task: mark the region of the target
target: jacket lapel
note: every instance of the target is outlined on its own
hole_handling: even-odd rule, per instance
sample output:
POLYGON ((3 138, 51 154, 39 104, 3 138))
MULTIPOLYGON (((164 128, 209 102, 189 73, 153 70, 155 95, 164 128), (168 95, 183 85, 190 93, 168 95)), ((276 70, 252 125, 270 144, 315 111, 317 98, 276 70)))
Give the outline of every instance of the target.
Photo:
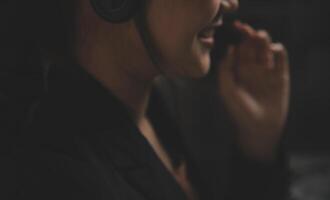
POLYGON ((182 200, 186 197, 172 176, 167 170, 156 155, 146 140, 142 136, 137 129, 131 131, 132 135, 137 137, 130 141, 126 143, 120 143, 120 147, 116 147, 111 151, 112 155, 111 156, 115 167, 119 174, 121 174, 133 188, 135 188, 143 194, 148 199, 152 200, 156 199, 163 200, 182 200))
POLYGON ((186 199, 185 195, 178 185, 175 180, 160 161, 147 141, 142 135, 131 119, 125 107, 122 103, 91 76, 78 66, 66 66, 59 68, 54 68, 49 70, 48 79, 49 79, 48 88, 55 96, 65 96, 68 112, 73 111, 83 110, 83 115, 79 111, 75 117, 77 122, 76 126, 82 126, 85 130, 83 135, 84 139, 90 143, 95 154, 99 157, 105 168, 114 169, 118 176, 120 177, 139 193, 147 199, 152 200, 181 200, 186 199))

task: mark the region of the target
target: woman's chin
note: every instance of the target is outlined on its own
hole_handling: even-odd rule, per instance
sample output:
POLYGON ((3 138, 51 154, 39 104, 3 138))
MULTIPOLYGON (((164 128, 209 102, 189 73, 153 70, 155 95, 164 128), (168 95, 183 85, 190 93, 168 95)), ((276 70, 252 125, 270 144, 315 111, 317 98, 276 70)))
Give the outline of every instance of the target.
POLYGON ((209 59, 203 62, 198 63, 192 66, 191 65, 188 73, 185 73, 186 78, 190 78, 197 79, 205 77, 209 72, 210 70, 210 64, 209 59))
POLYGON ((211 67, 207 67, 207 70, 206 67, 204 68, 197 73, 193 74, 194 75, 190 78, 196 78, 197 79, 205 77, 209 72, 209 68, 211 67))
POLYGON ((209 72, 210 68, 210 64, 209 60, 211 59, 207 59, 202 62, 200 61, 202 60, 198 60, 198 62, 190 62, 182 65, 178 65, 182 67, 175 68, 165 73, 167 76, 174 77, 178 77, 192 79, 199 79, 205 77, 209 72))
POLYGON ((203 54, 205 55, 200 56, 197 63, 196 63, 194 72, 192 78, 202 78, 206 76, 209 73, 210 69, 210 55, 208 54, 203 54))
POLYGON ((180 62, 172 62, 172 64, 170 64, 166 65, 165 69, 168 69, 167 74, 171 76, 178 76, 184 78, 188 78, 197 79, 205 77, 209 72, 211 63, 210 53, 206 51, 201 51, 199 48, 198 51, 195 51, 184 59, 181 59, 180 62))
POLYGON ((192 76, 192 78, 202 78, 206 76, 210 70, 211 60, 210 54, 212 49, 213 48, 207 48, 199 42, 196 44, 198 44, 194 50, 194 61, 192 65, 194 66, 191 71, 193 71, 192 76))

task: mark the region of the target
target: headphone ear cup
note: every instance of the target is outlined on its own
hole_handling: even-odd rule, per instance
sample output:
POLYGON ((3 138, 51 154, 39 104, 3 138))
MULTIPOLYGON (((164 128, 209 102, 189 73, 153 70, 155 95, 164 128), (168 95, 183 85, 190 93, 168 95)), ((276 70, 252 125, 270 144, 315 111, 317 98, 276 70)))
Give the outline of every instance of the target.
POLYGON ((129 20, 134 17, 136 13, 139 9, 142 3, 142 0, 90 0, 92 6, 97 14, 106 20, 113 23, 120 23, 125 22, 129 20))

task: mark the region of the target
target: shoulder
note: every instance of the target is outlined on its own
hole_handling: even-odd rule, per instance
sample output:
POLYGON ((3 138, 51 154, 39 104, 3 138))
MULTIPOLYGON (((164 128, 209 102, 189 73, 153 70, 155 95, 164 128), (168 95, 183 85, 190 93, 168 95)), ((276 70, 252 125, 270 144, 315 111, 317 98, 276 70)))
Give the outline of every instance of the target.
POLYGON ((109 165, 107 170, 103 170, 104 164, 100 157, 98 148, 96 144, 97 140, 98 130, 94 127, 80 119, 84 116, 79 114, 79 110, 74 107, 74 104, 68 102, 47 97, 40 102, 35 108, 34 112, 31 116, 30 123, 24 132, 17 139, 13 155, 16 174, 16 182, 14 185, 14 199, 78 199, 101 199, 105 196, 112 200, 112 193, 107 185, 114 180, 104 177, 115 172, 109 165))
POLYGON ((91 162, 92 158, 88 160, 81 159, 62 152, 45 148, 31 148, 29 149, 20 149, 14 155, 16 175, 16 182, 14 190, 15 199, 99 199, 103 195, 112 196, 108 190, 106 195, 104 190, 102 189, 106 183, 104 178, 104 174, 101 174, 98 169, 102 165, 96 162, 91 162))

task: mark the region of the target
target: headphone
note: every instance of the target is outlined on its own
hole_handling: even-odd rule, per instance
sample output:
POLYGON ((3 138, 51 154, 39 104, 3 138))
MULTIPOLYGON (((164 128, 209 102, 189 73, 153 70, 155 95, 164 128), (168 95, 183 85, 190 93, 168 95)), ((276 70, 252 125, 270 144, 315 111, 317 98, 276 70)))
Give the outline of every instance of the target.
POLYGON ((122 23, 127 21, 133 18, 137 15, 138 11, 143 8, 145 0, 90 0, 92 6, 97 14, 106 20, 112 23, 122 23))
POLYGON ((151 60, 155 67, 157 67, 159 71, 163 71, 159 68, 160 62, 160 54, 153 40, 147 23, 146 14, 146 0, 90 0, 92 6, 97 14, 104 19, 109 22, 114 23, 123 23, 129 21, 130 19, 134 19, 136 26, 142 40, 151 60))

